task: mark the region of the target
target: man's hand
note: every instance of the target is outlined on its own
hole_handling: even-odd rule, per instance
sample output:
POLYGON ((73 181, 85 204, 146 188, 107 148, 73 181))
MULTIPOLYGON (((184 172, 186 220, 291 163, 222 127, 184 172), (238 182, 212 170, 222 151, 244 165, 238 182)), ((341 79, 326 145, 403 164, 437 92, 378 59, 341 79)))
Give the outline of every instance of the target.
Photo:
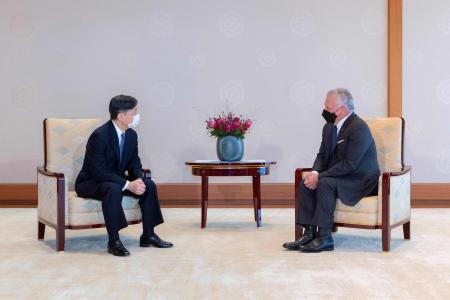
POLYGON ((304 182, 305 186, 312 190, 314 190, 317 188, 318 180, 319 178, 317 173, 313 172, 311 174, 306 177, 304 182))
POLYGON ((135 180, 130 182, 129 183, 127 189, 131 192, 137 195, 141 195, 145 192, 146 188, 146 187, 142 179, 139 178, 135 180))

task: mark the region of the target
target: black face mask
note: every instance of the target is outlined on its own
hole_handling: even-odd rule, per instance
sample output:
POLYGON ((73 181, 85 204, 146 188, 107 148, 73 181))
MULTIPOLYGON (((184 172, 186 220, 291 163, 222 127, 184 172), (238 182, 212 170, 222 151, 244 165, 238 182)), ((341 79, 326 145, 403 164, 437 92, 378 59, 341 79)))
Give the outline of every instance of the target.
POLYGON ((322 113, 323 118, 325 119, 327 123, 334 123, 337 117, 337 115, 335 113, 343 106, 341 106, 333 113, 330 112, 324 109, 322 113))
POLYGON ((323 118, 325 119, 327 123, 334 123, 337 117, 335 113, 328 112, 328 111, 324 109, 322 113, 323 118))

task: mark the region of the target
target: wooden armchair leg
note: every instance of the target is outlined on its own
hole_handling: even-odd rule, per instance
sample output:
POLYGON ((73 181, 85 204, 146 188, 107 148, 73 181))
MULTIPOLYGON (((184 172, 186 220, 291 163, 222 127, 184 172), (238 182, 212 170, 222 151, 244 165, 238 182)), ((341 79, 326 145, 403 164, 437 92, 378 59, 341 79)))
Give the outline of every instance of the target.
POLYGON ((382 247, 383 251, 390 251, 391 232, 391 228, 388 226, 382 228, 382 247))
POLYGON ((403 231, 404 239, 405 239, 409 240, 410 238, 410 221, 406 222, 408 223, 403 224, 403 231))
POLYGON ((44 239, 45 231, 45 224, 38 221, 38 240, 40 240, 44 239))
POLYGON ((65 226, 60 224, 56 230, 56 249, 59 253, 59 251, 64 251, 65 245, 65 226))

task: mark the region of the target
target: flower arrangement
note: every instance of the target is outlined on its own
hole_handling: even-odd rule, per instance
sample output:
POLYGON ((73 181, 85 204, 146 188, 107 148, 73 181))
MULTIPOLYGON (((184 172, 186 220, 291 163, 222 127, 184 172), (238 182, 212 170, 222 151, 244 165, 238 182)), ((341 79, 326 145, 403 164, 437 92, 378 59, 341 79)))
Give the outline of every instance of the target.
POLYGON ((235 136, 243 139, 245 134, 249 130, 252 125, 252 120, 243 118, 242 115, 237 116, 230 112, 226 115, 223 111, 219 116, 210 118, 206 122, 206 128, 209 134, 214 137, 235 136))

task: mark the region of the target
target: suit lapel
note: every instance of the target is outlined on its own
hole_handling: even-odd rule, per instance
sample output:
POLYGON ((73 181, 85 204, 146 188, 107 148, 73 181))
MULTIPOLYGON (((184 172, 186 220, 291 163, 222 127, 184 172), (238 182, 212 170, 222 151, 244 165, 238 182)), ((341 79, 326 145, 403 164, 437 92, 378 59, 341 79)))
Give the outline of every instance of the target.
MULTIPOLYGON (((356 116, 353 112, 344 122, 339 131, 337 137, 336 141, 336 145, 334 145, 334 147, 331 152, 331 154, 333 154, 336 148, 338 142, 341 140, 345 133, 348 126, 354 118, 356 116)), ((331 136, 331 133, 330 134, 331 136)))
POLYGON ((113 124, 111 120, 110 121, 110 137, 111 145, 114 151, 116 159, 117 166, 120 168, 120 154, 118 138, 117 133, 113 124))
POLYGON ((355 117, 356 116, 353 112, 345 121, 342 126, 339 132, 338 131, 337 141, 341 140, 348 126, 355 117))

